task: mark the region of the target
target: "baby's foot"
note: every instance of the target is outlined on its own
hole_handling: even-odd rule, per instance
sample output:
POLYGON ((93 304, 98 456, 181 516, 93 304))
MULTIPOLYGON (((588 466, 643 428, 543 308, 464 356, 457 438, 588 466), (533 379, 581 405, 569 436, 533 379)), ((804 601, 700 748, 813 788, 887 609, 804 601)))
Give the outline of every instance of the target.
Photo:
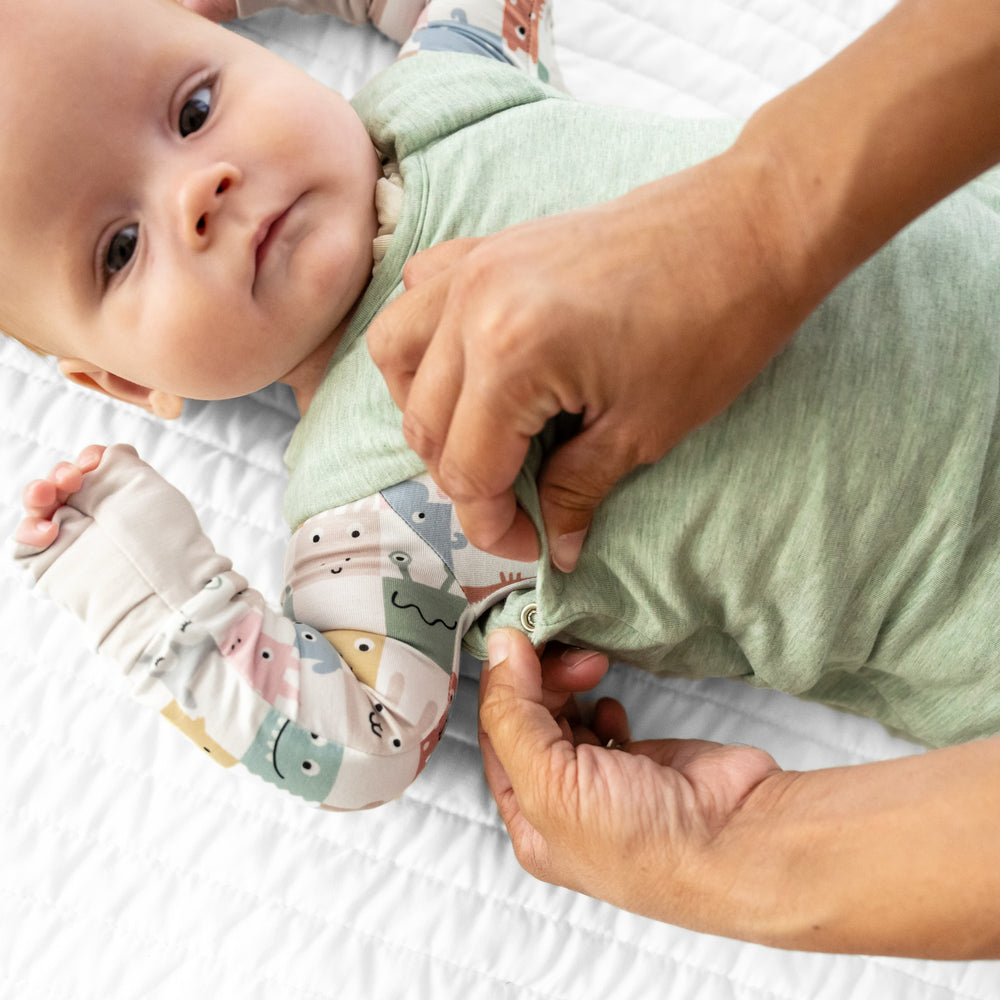
POLYGON ((45 549, 57 539, 59 530, 58 526, 52 519, 58 509, 65 505, 69 498, 81 489, 85 476, 99 465, 105 450, 104 446, 92 445, 85 448, 74 462, 59 462, 45 479, 35 480, 28 484, 23 493, 22 500, 26 515, 17 528, 14 537, 17 542, 39 549, 45 549))

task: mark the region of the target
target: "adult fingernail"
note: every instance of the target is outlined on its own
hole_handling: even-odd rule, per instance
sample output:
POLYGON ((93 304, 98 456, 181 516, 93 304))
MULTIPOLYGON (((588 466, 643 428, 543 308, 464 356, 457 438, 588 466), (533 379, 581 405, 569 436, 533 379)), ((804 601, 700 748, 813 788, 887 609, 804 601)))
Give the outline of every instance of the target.
POLYGON ((550 545, 550 557, 553 564, 556 568, 565 573, 570 573, 575 569, 586 535, 586 528, 578 531, 567 533, 557 537, 550 545))
POLYGON ((584 664, 597 658, 603 655, 590 650, 569 648, 561 653, 559 661, 571 669, 576 669, 580 667, 584 664))
POLYGON ((488 651, 489 656, 488 663, 488 667, 492 668, 509 657, 510 641, 506 633, 501 630, 490 633, 487 639, 488 651))

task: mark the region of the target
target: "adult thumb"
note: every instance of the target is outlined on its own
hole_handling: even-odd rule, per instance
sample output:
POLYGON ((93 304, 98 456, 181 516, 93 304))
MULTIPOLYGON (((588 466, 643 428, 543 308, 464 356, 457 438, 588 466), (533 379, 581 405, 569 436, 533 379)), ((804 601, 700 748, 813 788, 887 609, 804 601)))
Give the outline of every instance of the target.
POLYGON ((553 745, 561 741, 562 733, 551 713, 545 708, 539 656, 526 636, 517 630, 508 628, 493 631, 488 638, 489 660, 481 675, 479 720, 480 738, 487 781, 507 823, 518 808, 517 799, 524 792, 535 796, 534 784, 544 769, 538 766, 553 745))
POLYGON ((568 573, 575 568, 596 508, 620 479, 638 464, 633 451, 612 443, 595 427, 582 432, 562 445, 550 455, 539 479, 539 497, 551 562, 560 571, 568 573))

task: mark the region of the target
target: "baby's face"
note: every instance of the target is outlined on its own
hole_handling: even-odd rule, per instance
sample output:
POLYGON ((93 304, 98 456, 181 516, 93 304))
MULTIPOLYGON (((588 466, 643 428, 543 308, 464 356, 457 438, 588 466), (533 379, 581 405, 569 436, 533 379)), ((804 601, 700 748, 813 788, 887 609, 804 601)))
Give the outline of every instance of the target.
POLYGON ((0 50, 6 83, 0 95, 0 325, 62 359, 79 359, 111 376, 107 385, 139 385, 194 399, 238 396, 281 378, 325 343, 359 297, 370 277, 377 157, 363 126, 347 102, 269 52, 164 0, 5 0, 0 50))

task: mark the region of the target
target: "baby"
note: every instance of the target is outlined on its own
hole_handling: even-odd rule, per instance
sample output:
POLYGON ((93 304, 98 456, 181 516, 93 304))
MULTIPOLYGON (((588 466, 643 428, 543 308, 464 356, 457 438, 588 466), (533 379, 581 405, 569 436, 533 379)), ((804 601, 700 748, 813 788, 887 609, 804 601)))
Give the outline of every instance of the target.
MULTIPOLYGON (((482 657, 489 627, 518 624, 540 642, 558 638, 661 673, 742 677, 872 716, 932 746, 1000 732, 994 607, 1000 587, 996 420, 1000 348, 994 254, 1000 223, 999 179, 990 175, 922 218, 840 288, 734 405, 657 464, 630 475, 600 509, 574 574, 490 557, 467 544, 450 506, 403 440, 399 415, 366 351, 364 329, 399 288, 406 258, 440 241, 594 203, 720 152, 737 134, 730 122, 685 122, 581 104, 546 86, 547 5, 510 0, 482 14, 430 7, 413 35, 417 56, 400 60, 348 103, 266 52, 162 0, 14 1, 1 47, 14 81, 0 100, 4 134, 18 137, 0 156, 0 328, 53 356, 69 379, 173 417, 186 398, 223 399, 281 380, 294 388, 303 416, 287 453, 289 543, 283 613, 267 606, 210 546, 186 501, 127 448, 93 449, 27 489, 18 557, 45 592, 83 618, 138 691, 223 764, 240 763, 272 783, 332 809, 364 808, 398 795, 424 766, 448 713, 461 646, 482 657)), ((568 426, 557 420, 535 441, 517 491, 538 524, 534 472, 568 426)))

